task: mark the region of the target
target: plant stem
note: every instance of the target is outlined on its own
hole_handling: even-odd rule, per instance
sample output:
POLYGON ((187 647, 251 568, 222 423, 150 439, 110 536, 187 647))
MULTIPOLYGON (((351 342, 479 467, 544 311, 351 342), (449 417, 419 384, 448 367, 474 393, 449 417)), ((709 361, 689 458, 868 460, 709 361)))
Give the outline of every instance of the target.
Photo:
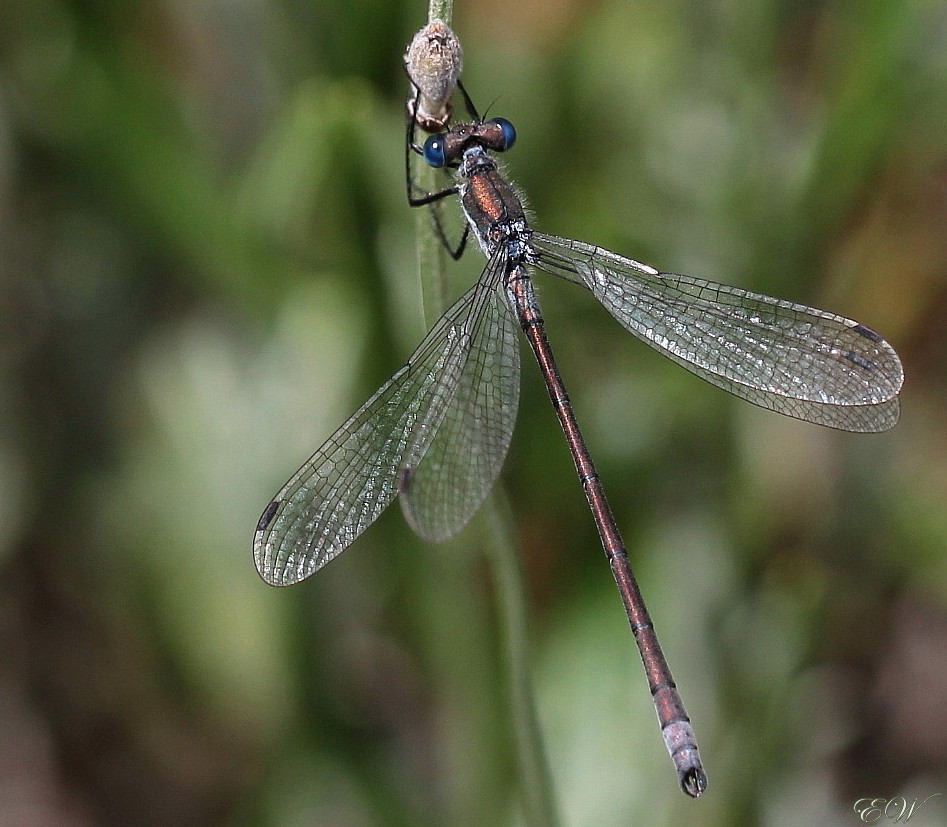
POLYGON ((508 498, 498 483, 482 509, 482 522, 485 526, 486 552, 495 584, 500 638, 507 675, 510 711, 513 724, 518 768, 521 781, 525 823, 537 827, 553 827, 560 823, 555 801, 553 784, 538 718, 529 667, 526 601, 520 558, 514 543, 508 498))
POLYGON ((429 0, 429 22, 438 19, 442 20, 449 25, 451 21, 453 5, 453 0, 429 0))
MULTIPOLYGON (((500 642, 502 649, 517 765, 521 782, 525 823, 531 827, 553 827, 559 823, 551 778, 536 711, 529 665, 525 591, 519 557, 513 536, 507 500, 498 482, 481 510, 480 520, 485 529, 480 532, 495 585, 500 642)), ((416 210, 416 243, 423 314, 429 328, 447 307, 447 255, 434 230, 434 224, 426 208, 416 210)), ((429 22, 437 17, 449 25, 453 0, 429 0, 429 22)), ((419 163, 419 185, 429 192, 437 188, 435 170, 419 163)), ((428 208, 438 210, 445 207, 444 201, 437 201, 428 208)))

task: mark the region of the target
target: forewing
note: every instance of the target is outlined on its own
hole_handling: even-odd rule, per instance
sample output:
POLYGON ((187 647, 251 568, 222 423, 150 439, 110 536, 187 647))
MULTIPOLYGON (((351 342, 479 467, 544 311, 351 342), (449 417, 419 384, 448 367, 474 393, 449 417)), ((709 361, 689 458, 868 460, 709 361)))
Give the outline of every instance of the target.
POLYGON ((802 305, 688 276, 666 274, 603 249, 575 241, 535 233, 532 240, 539 254, 538 267, 571 280, 581 281, 625 328, 679 364, 717 386, 765 408, 814 423, 850 431, 871 432, 887 430, 897 422, 903 370, 896 352, 879 334, 852 320, 802 305))
POLYGON ((405 468, 402 477, 402 508, 408 522, 419 535, 435 543, 450 538, 462 529, 483 502, 500 472, 511 438, 516 416, 519 386, 519 356, 515 321, 499 289, 505 256, 494 256, 481 278, 484 309, 473 316, 469 351, 455 392, 439 429, 417 468, 405 468))
POLYGON ((447 311, 431 329, 411 358, 294 474, 262 513, 254 538, 254 559, 261 578, 274 585, 290 585, 311 575, 345 549, 380 515, 398 493, 403 468, 418 466, 441 425, 462 376, 471 342, 471 320, 483 307, 479 286, 475 286, 447 311))

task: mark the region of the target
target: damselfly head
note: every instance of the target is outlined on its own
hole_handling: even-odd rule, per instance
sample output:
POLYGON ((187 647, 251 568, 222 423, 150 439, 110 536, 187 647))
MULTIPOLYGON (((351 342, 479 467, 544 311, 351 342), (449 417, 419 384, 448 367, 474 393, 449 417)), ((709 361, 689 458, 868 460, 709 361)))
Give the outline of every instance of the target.
POLYGON ((503 152, 509 149, 516 143, 516 130, 508 120, 501 118, 494 118, 484 123, 459 124, 448 131, 429 136, 423 147, 423 156, 428 165, 435 168, 440 168, 457 163, 465 149, 475 145, 494 152, 503 152))

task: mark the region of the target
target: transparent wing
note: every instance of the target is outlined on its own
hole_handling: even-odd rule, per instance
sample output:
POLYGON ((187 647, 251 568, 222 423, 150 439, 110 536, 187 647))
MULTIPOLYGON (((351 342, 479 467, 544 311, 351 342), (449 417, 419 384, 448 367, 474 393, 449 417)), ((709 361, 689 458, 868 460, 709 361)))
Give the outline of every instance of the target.
MULTIPOLYGON (((405 468, 402 477, 402 508, 408 522, 419 535, 433 542, 446 540, 460 531, 483 502, 499 473, 508 450, 515 422, 519 387, 519 355, 516 323, 500 291, 491 289, 482 313, 474 319, 468 355, 455 392, 439 429, 417 468, 405 468)), ((485 274, 486 281, 499 285, 506 256, 494 256, 485 274)))
POLYGON ((417 468, 440 428, 463 375, 473 339, 470 331, 476 329, 480 318, 494 298, 481 280, 448 310, 431 329, 409 360, 294 474, 265 509, 254 536, 254 559, 260 576, 272 585, 288 585, 305 579, 348 547, 380 514, 400 491, 403 468, 417 468))
POLYGON ((626 329, 703 379, 764 408, 818 424, 851 431, 872 432, 887 430, 897 422, 903 370, 896 352, 879 334, 854 321, 820 310, 693 277, 661 273, 645 265, 588 244, 534 232, 532 241, 540 256, 534 265, 552 274, 583 283, 626 329))

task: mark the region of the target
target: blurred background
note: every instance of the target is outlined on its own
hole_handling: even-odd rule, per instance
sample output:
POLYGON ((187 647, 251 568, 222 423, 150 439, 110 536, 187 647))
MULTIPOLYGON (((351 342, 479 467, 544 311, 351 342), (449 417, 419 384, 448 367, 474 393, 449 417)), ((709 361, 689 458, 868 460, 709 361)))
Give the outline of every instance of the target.
MULTIPOLYGON (((478 521, 443 548, 416 540, 394 507, 343 556, 301 587, 267 588, 253 569, 250 540, 262 509, 285 479, 406 358, 423 335, 413 214, 404 201, 402 51, 428 14, 424 4, 381 0, 0 1, 0 735, 0 823, 15 825, 479 825, 523 822, 493 583, 478 521)), ((857 823, 856 798, 935 795, 911 819, 917 825, 947 822, 947 6, 895 0, 664 0, 459 2, 452 22, 465 48, 465 83, 478 105, 515 122, 520 139, 505 161, 543 230, 592 242, 670 271, 696 274, 839 312, 879 330, 902 354, 906 375, 901 424, 882 436, 840 434, 761 411, 703 383, 634 340, 583 290, 549 279, 540 286, 551 340, 703 750, 711 788, 697 803, 682 797, 658 731, 639 660, 569 457, 534 364, 525 352, 520 417, 504 473, 524 574, 538 712, 564 825, 857 823)), ((474 249, 453 271, 456 296, 483 265, 474 249)))

